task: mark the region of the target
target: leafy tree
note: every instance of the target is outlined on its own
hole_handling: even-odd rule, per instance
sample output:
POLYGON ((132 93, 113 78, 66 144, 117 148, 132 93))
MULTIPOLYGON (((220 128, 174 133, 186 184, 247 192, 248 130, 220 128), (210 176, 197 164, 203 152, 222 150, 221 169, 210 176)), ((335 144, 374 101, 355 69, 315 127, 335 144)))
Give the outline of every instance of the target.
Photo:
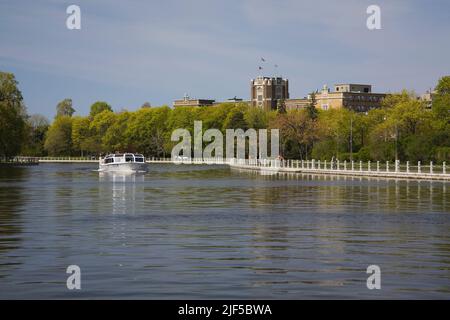
POLYGON ((442 124, 447 124, 447 133, 448 131, 448 125, 450 121, 450 76, 447 76, 440 79, 436 87, 436 93, 437 94, 433 95, 432 108, 433 114, 437 122, 438 121, 442 121, 442 124))
POLYGON ((222 130, 224 131, 227 129, 241 129, 246 130, 247 128, 247 124, 244 118, 244 107, 242 106, 236 106, 231 109, 227 115, 223 123, 222 130))
POLYGON ((247 108, 247 109, 244 114, 244 118, 249 128, 259 129, 263 129, 268 127, 270 121, 274 119, 276 116, 276 112, 272 111, 266 111, 260 108, 247 108))
POLYGON ((95 145, 92 149, 94 139, 91 134, 90 127, 90 122, 89 118, 85 117, 77 116, 79 117, 73 117, 72 126, 72 142, 73 150, 80 153, 81 156, 84 156, 85 152, 97 154, 98 150, 95 150, 95 145))
POLYGON ((93 103, 90 108, 90 116, 93 118, 98 114, 106 110, 111 112, 113 111, 111 107, 108 103, 102 101, 98 101, 94 103, 93 103))
POLYGON ((213 128, 221 130, 224 122, 230 110, 237 106, 233 103, 224 103, 211 108, 203 108, 199 109, 198 119, 202 120, 203 124, 203 129, 204 131, 208 129, 213 128))
POLYGON ((25 136, 24 130, 26 125, 25 121, 26 113, 21 92, 18 88, 18 83, 12 73, 0 72, 0 156, 7 157, 13 156, 19 153, 25 136))
POLYGON ((124 111, 116 115, 116 118, 112 125, 108 127, 102 140, 105 148, 112 152, 121 151, 140 151, 138 150, 134 150, 132 141, 126 135, 129 122, 133 115, 134 114, 127 111, 124 111))
POLYGON ((309 116, 305 110, 294 110, 287 114, 278 114, 275 120, 270 124, 271 128, 275 128, 280 130, 283 155, 286 157, 291 157, 303 159, 307 159, 313 144, 317 139, 318 135, 318 128, 315 122, 309 116), (291 151, 287 150, 291 148, 291 151))
POLYGON ((98 154, 100 152, 110 152, 113 150, 109 150, 110 145, 109 147, 105 142, 104 138, 107 131, 114 123, 116 120, 116 114, 108 109, 105 109, 101 112, 96 114, 90 123, 89 129, 91 137, 90 142, 90 150, 94 147, 98 150, 94 153, 98 154))
POLYGON ((435 89, 436 90, 438 95, 450 95, 450 76, 443 76, 439 81, 435 89))
POLYGON ((49 128, 47 133, 45 142, 44 147, 48 154, 52 156, 66 156, 72 154, 72 118, 69 116, 57 116, 49 128))
POLYGON ((26 138, 22 147, 21 154, 31 156, 45 156, 45 151, 44 146, 46 134, 50 125, 48 119, 41 115, 35 114, 28 117, 26 121, 25 132, 26 138))
POLYGON ((281 99, 277 100, 277 109, 278 113, 283 114, 285 114, 287 112, 286 107, 285 101, 284 99, 281 99))
POLYGON ((126 134, 130 145, 133 144, 134 148, 135 149, 149 156, 164 156, 166 152, 166 143, 170 136, 168 138, 167 124, 168 120, 168 116, 170 109, 167 107, 159 107, 161 108, 141 109, 136 111, 134 116, 130 119, 126 134))
POLYGON ((73 107, 72 103, 72 99, 68 99, 68 98, 63 100, 58 103, 56 108, 57 112, 56 116, 58 117, 63 116, 68 116, 70 117, 75 113, 75 109, 73 107))
POLYGON ((308 116, 312 119, 314 120, 317 119, 318 115, 318 111, 316 107, 317 103, 316 99, 316 95, 313 91, 310 95, 311 99, 306 108, 308 112, 308 116))
POLYGON ((402 90, 402 92, 400 93, 389 94, 382 100, 381 104, 384 109, 389 109, 394 107, 398 104, 402 102, 408 102, 412 100, 417 100, 417 97, 414 92, 410 92, 406 90, 402 90))

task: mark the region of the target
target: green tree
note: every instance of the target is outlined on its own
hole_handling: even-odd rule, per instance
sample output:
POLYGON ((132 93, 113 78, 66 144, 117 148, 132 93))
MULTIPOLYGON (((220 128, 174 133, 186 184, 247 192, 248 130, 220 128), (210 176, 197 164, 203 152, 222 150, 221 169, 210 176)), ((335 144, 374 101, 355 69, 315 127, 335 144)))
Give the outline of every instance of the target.
POLYGON ((450 95, 450 76, 443 76, 439 81, 435 89, 438 95, 450 95))
POLYGON ((437 121, 441 121, 448 124, 450 121, 450 76, 447 76, 440 79, 436 87, 436 94, 433 95, 432 107, 433 115, 437 121))
POLYGON ((80 153, 81 156, 83 156, 87 153, 93 154, 97 154, 98 151, 94 142, 94 138, 91 133, 90 128, 90 119, 87 117, 78 116, 73 118, 72 125, 72 146, 74 151, 80 153))
POLYGON ((271 122, 270 127, 273 129, 280 129, 282 153, 284 157, 306 159, 309 157, 313 143, 318 139, 318 130, 317 123, 310 118, 306 110, 294 110, 284 114, 278 114, 276 118, 271 122))
POLYGON ((127 135, 127 130, 131 119, 134 113, 127 111, 123 111, 116 115, 116 119, 112 125, 108 127, 102 140, 106 148, 112 152, 121 151, 138 151, 140 150, 135 150, 133 141, 127 135))
POLYGON ((402 92, 400 93, 389 94, 385 96, 385 97, 381 102, 382 108, 387 109, 393 108, 394 107, 398 104, 402 102, 408 102, 412 100, 417 100, 417 96, 414 92, 410 92, 406 90, 402 90, 402 92))
POLYGON ((114 123, 116 119, 116 114, 109 110, 110 109, 106 109, 101 112, 95 115, 90 124, 89 128, 91 137, 90 144, 90 149, 95 147, 97 151, 95 153, 97 154, 101 152, 103 153, 107 152, 111 152, 110 146, 106 144, 104 138, 107 131, 114 123))
POLYGON ((26 122, 26 126, 25 130, 26 138, 22 147, 21 154, 29 156, 45 156, 45 151, 44 146, 46 134, 50 125, 48 119, 41 115, 35 114, 27 118, 26 122))
POLYGON ((72 118, 69 116, 57 116, 51 126, 48 129, 45 142, 44 147, 48 154, 52 156, 64 156, 71 155, 72 151, 72 118))
POLYGON ((0 72, 0 156, 7 157, 13 156, 19 153, 25 136, 25 124, 26 113, 21 92, 18 88, 18 83, 12 73, 0 72))
POLYGON ((247 124, 248 129, 249 128, 260 129, 268 128, 269 122, 276 118, 276 112, 274 111, 267 111, 261 108, 257 108, 251 107, 247 108, 244 114, 244 118, 247 124))
MULTIPOLYGON (((136 111, 134 116, 130 119, 126 134, 127 138, 131 145, 133 145, 135 150, 143 153, 148 156, 165 156, 167 143, 170 138, 169 133, 172 133, 167 130, 168 117, 170 110, 166 105, 165 107, 153 108, 146 108, 136 111)), ((188 109, 183 111, 189 112, 188 109)))
POLYGON ((90 108, 90 116, 93 118, 98 114, 106 110, 111 112, 113 111, 111 107, 108 103, 102 101, 98 101, 94 103, 93 103, 90 108))
POLYGON ((56 116, 58 117, 63 116, 67 116, 71 117, 75 112, 75 110, 73 107, 72 103, 72 99, 70 99, 66 98, 58 103, 56 109, 57 111, 56 116))
POLYGON ((309 117, 314 120, 317 119, 318 115, 318 111, 316 107, 317 103, 316 99, 316 95, 313 91, 310 95, 310 101, 306 107, 308 114, 309 117))
POLYGON ((287 111, 286 108, 285 100, 283 99, 278 99, 277 102, 277 109, 278 113, 282 114, 286 114, 287 111))
POLYGON ((245 107, 239 105, 232 108, 227 115, 227 116, 224 121, 222 127, 223 132, 227 129, 241 129, 246 130, 247 128, 247 124, 244 117, 244 113, 245 107))

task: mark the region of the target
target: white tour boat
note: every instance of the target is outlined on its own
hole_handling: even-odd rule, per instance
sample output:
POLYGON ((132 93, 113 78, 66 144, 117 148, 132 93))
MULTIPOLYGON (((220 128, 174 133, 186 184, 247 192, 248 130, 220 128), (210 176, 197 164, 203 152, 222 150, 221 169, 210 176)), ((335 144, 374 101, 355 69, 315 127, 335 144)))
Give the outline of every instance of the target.
POLYGON ((106 172, 145 172, 147 169, 147 165, 145 161, 145 157, 141 154, 125 153, 118 153, 114 154, 109 154, 99 160, 99 171, 106 172))

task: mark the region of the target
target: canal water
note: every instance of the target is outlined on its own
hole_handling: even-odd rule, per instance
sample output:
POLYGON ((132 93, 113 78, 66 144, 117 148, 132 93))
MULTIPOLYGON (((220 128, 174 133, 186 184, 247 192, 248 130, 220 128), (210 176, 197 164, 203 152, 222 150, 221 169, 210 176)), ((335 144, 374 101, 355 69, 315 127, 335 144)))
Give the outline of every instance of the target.
POLYGON ((267 299, 338 298, 346 299, 395 298, 450 298, 450 184, 442 182, 392 180, 303 175, 269 175, 232 169, 225 166, 152 164, 147 174, 133 175, 103 174, 95 172, 96 164, 41 164, 35 167, 0 168, 0 298, 64 298, 231 299, 267 299), (366 283, 368 276, 366 269, 371 264, 381 268, 381 290, 368 290, 366 283), (81 290, 67 290, 68 265, 78 265, 81 271, 81 290))

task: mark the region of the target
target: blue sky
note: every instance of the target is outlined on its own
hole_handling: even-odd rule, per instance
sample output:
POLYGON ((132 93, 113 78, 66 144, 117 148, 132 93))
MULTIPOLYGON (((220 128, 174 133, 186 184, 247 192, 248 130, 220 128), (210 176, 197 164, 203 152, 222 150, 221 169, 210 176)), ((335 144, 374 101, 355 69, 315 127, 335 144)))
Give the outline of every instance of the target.
POLYGON ((290 0, 220 0, 111 1, 103 0, 61 1, 2 1, 0 3, 0 70, 14 73, 20 84, 29 113, 40 113, 52 119, 58 101, 68 97, 72 98, 78 114, 86 115, 93 101, 101 100, 109 102, 115 110, 127 109, 134 110, 148 100, 153 106, 167 104, 187 93, 193 97, 221 100, 237 96, 248 100, 250 79, 260 74, 273 75, 275 64, 279 65, 277 73, 289 79, 291 97, 301 97, 325 84, 348 82, 373 84, 376 92, 397 91, 406 88, 420 93, 435 85, 441 76, 450 74, 450 1, 379 0, 310 1, 290 0), (369 31, 366 27, 366 9, 371 3, 381 6, 382 30, 369 31), (81 30, 67 30, 66 25, 66 9, 72 3, 81 7, 81 30), (262 72, 258 71, 259 64, 265 68, 262 72))

